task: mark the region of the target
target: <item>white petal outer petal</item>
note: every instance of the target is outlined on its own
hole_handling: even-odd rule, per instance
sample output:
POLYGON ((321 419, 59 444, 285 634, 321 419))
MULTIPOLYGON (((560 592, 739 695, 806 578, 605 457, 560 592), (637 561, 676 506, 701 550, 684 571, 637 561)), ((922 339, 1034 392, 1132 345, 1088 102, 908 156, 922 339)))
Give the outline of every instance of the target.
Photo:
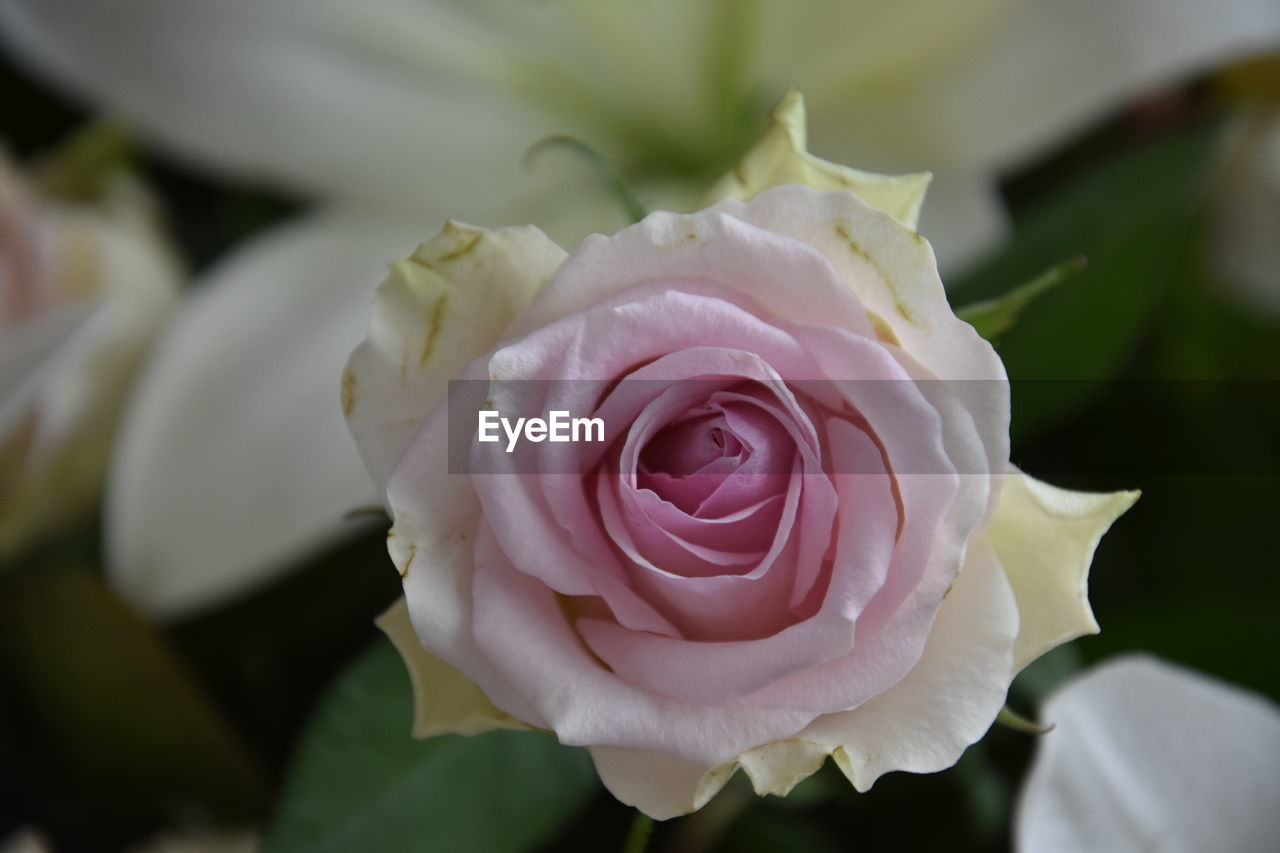
POLYGON ((1018 625, 1018 613, 1004 573, 990 548, 980 541, 971 544, 967 562, 940 609, 919 664, 896 686, 852 711, 820 717, 796 737, 830 746, 838 765, 859 791, 867 791, 878 777, 895 769, 924 774, 951 767, 967 747, 984 735, 1003 705, 1012 676, 1012 648, 1018 625))
POLYGON ((1099 665, 1063 686, 1045 705, 1040 720, 1055 727, 1039 739, 1038 752, 1022 792, 1015 819, 1016 850, 1026 853, 1115 853, 1136 850, 1157 850, 1178 853, 1213 850, 1246 853, 1275 849, 1277 816, 1280 812, 1280 708, 1262 696, 1144 655, 1125 655, 1099 665))
POLYGON ((1060 489, 1016 472, 1006 477, 996 514, 986 534, 1007 573, 1021 614, 1021 625, 1015 651, 1017 670, 1058 645, 1080 636, 1099 632, 1087 598, 1088 574, 1094 551, 1108 527, 1138 499, 1138 492, 1088 493, 1060 489))
POLYGON ((123 426, 108 487, 106 530, 110 581, 125 598, 148 614, 167 618, 212 605, 276 577, 293 560, 355 529, 341 522, 346 510, 376 501, 376 493, 349 437, 337 400, 343 353, 356 344, 383 260, 403 253, 420 235, 420 225, 382 220, 357 211, 328 211, 269 232, 233 254, 208 275, 168 331, 138 385, 123 426))
POLYGON ((1096 120, 1139 95, 1249 53, 1272 49, 1280 38, 1280 5, 1271 0, 1219 0, 1210 4, 1195 0, 1032 0, 1010 16, 1007 29, 994 35, 984 50, 974 52, 973 61, 941 79, 930 91, 921 112, 936 116, 932 136, 943 139, 953 154, 947 162, 964 162, 980 168, 1013 166, 1044 151, 1065 133, 1096 120))
POLYGON ((804 101, 798 90, 791 90, 774 109, 770 126, 759 143, 745 155, 738 165, 722 178, 709 192, 704 207, 729 199, 747 201, 769 187, 787 184, 799 184, 820 190, 849 190, 872 206, 892 215, 912 229, 916 226, 930 178, 928 173, 893 176, 865 172, 822 160, 807 153, 804 101))
POLYGON ((985 733, 1003 706, 1012 676, 1012 648, 1017 629, 1018 613, 1003 570, 988 546, 980 541, 971 547, 968 561, 940 609, 923 656, 909 674, 888 691, 850 711, 820 716, 794 736, 745 751, 734 761, 710 768, 649 751, 592 748, 604 783, 622 800, 655 817, 665 818, 699 809, 739 765, 746 771, 757 793, 783 796, 819 768, 829 754, 858 790, 867 791, 879 776, 896 769, 924 774, 948 768, 985 733))
POLYGON ((736 768, 734 763, 707 768, 659 753, 615 747, 591 747, 589 751, 603 783, 616 798, 626 805, 631 805, 654 819, 663 820, 691 813, 700 809, 724 786, 736 768))
POLYGON ((801 186, 781 186, 763 192, 747 205, 728 203, 716 208, 770 231, 792 237, 818 249, 852 287, 865 308, 877 317, 905 352, 937 378, 945 380, 969 412, 986 444, 990 472, 1002 472, 1008 459, 1009 393, 1004 367, 991 345, 980 337, 970 325, 958 319, 948 304, 930 245, 915 232, 846 192, 820 193, 801 186))
POLYGON ((383 488, 392 468, 407 447, 430 408, 443 399, 450 379, 458 378, 465 365, 494 347, 511 321, 557 267, 567 254, 534 226, 485 230, 449 221, 441 233, 419 246, 411 256, 394 264, 374 300, 368 335, 351 357, 343 377, 342 404, 355 440, 375 482, 383 488))
POLYGON ((379 628, 388 636, 401 656, 410 677, 414 696, 413 737, 420 738, 449 733, 472 735, 496 729, 527 729, 531 727, 494 707, 480 688, 464 675, 428 652, 421 644, 410 621, 406 600, 402 597, 376 620, 379 628))
POLYGON ((752 749, 739 757, 738 764, 745 770, 757 794, 763 795, 785 796, 799 783, 821 768, 832 750, 821 743, 797 738, 776 742, 752 749))

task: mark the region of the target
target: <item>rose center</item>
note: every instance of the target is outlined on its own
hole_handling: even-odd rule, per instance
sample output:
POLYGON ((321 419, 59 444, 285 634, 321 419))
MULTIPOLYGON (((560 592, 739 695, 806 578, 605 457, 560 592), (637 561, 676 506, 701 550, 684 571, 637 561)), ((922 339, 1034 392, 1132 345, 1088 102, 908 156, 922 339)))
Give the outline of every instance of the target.
POLYGON ((637 485, 652 492, 694 518, 714 518, 756 503, 784 491, 795 445, 777 421, 757 405, 739 401, 726 401, 713 399, 690 410, 657 432, 642 450, 638 458, 637 485))

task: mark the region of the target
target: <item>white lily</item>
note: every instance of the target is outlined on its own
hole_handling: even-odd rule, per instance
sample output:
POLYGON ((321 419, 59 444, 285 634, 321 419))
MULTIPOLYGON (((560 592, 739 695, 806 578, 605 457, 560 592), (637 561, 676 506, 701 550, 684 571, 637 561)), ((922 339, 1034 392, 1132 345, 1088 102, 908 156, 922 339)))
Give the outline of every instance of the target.
POLYGON ((1280 812, 1280 708, 1265 697, 1147 656, 1131 655, 1111 660, 1072 680, 1049 699, 1040 718, 1055 727, 1042 737, 1035 762, 1021 794, 1015 826, 1016 849, 1023 853, 1118 853, 1137 850, 1175 853, 1212 850, 1233 853, 1274 849, 1277 816, 1280 812))
POLYGON ((75 92, 116 113, 179 155, 235 174, 383 213, 316 216, 258 240, 219 269, 166 344, 165 359, 194 368, 158 366, 139 400, 115 483, 108 529, 117 584, 152 613, 167 615, 213 603, 280 570, 287 558, 335 533, 339 509, 361 502, 369 490, 342 430, 332 384, 344 345, 353 342, 383 261, 402 254, 450 217, 487 225, 534 222, 566 246, 589 230, 611 231, 624 223, 599 192, 583 190, 582 174, 548 170, 568 157, 522 169, 521 153, 547 133, 568 134, 591 144, 634 180, 643 198, 657 206, 680 207, 748 147, 764 109, 792 85, 807 93, 814 153, 882 172, 934 171, 923 231, 951 267, 996 242, 1005 226, 993 179, 1149 88, 1280 40, 1280 8, 1271 0, 1224 0, 1210 7, 1196 0, 994 0, 941 4, 920 0, 837 2, 612 3, 583 0, 529 4, 435 0, 226 0, 214 4, 196 0, 0 0, 0 35, 17 55, 75 92), (299 318, 305 310, 342 334, 296 336, 259 318, 273 311, 299 318), (224 403, 210 410, 211 386, 224 403))

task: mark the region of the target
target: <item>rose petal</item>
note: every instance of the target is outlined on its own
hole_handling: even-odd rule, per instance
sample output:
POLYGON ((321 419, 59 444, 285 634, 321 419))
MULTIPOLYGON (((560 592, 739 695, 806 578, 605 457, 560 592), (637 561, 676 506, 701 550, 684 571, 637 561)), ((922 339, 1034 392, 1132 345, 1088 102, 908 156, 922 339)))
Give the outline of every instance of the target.
POLYGON ((422 645, 411 623, 406 600, 402 597, 376 620, 378 626, 390 639, 399 653, 409 674, 414 696, 414 709, 412 735, 418 739, 449 733, 472 735, 496 729, 531 729, 528 725, 497 709, 479 687, 459 671, 430 654, 422 645))
POLYGON ((749 751, 739 757, 738 763, 748 775, 757 794, 784 797, 799 783, 821 768, 831 751, 829 747, 816 742, 799 739, 789 739, 765 745, 749 751))
MULTIPOLYGON (((858 297, 840 276, 835 266, 794 230, 754 227, 742 212, 759 205, 727 202, 694 214, 655 213, 611 236, 588 236, 513 326, 512 337, 520 337, 594 305, 603 304, 632 286, 653 282, 714 282, 720 289, 754 302, 767 316, 786 317, 796 322, 838 326, 869 337, 875 336, 858 297), (779 287, 779 282, 803 283, 804 300, 797 300, 791 288, 779 287)), ((820 194, 802 187, 776 188, 771 193, 789 190, 796 199, 795 207, 803 207, 820 194)), ((883 212, 875 212, 907 235, 914 233, 883 212)), ((868 211, 872 209, 848 194, 832 194, 868 211)))
POLYGON ((994 519, 985 533, 1006 571, 1021 613, 1021 626, 1015 648, 1017 670, 1055 646, 1080 636, 1098 631, 1087 597, 1087 579, 1095 548, 1110 525, 1136 502, 1139 492, 1085 493, 1056 488, 1018 472, 1007 476, 994 519))
MULTIPOLYGON (((861 304, 876 317, 881 337, 886 335, 936 378, 947 380, 987 380, 974 382, 951 381, 951 391, 962 400, 978 426, 978 433, 988 444, 989 472, 999 472, 1008 456, 1008 406, 1005 368, 993 349, 970 325, 957 318, 948 303, 929 244, 899 222, 846 193, 819 193, 803 187, 785 186, 765 191, 747 206, 726 206, 724 211, 763 228, 792 237, 818 249, 856 293, 861 304)), ((815 321, 822 326, 842 325, 830 319, 815 321)))
MULTIPOLYGON (((759 744, 787 738, 814 718, 813 712, 751 708, 738 704, 714 707, 672 699, 631 685, 602 667, 568 623, 557 597, 541 582, 514 569, 487 532, 483 532, 477 551, 474 577, 465 606, 474 608, 473 634, 479 647, 452 663, 472 675, 498 707, 522 719, 530 719, 507 703, 528 697, 547 724, 566 745, 613 746, 662 752, 708 768, 720 764, 759 744)), ((421 572, 422 586, 407 596, 420 632, 417 612, 427 606, 449 611, 460 606, 457 579, 452 573, 421 572)))
MULTIPOLYGON (((494 379, 489 398, 500 412, 530 413, 562 408, 576 412, 590 409, 616 377, 653 358, 657 361, 631 373, 595 414, 603 419, 608 433, 630 423, 663 385, 678 380, 680 391, 689 389, 688 380, 729 376, 771 381, 780 379, 771 364, 804 373, 813 373, 798 344, 785 333, 726 301, 657 286, 632 293, 635 301, 598 305, 583 315, 552 324, 498 350, 487 365, 494 379), (558 397, 555 406, 548 405, 548 394, 558 397), (698 341, 701 346, 688 350, 688 341, 698 341), (750 345, 750 353, 735 348, 750 345)), ((564 443, 520 444, 510 454, 496 444, 473 444, 470 476, 488 516, 507 520, 494 531, 509 553, 520 554, 519 569, 536 575, 566 595, 595 595, 594 577, 606 571, 621 571, 621 563, 597 525, 581 523, 595 514, 579 471, 592 471, 609 442, 603 445, 564 443)))
POLYGON ((731 763, 712 768, 707 768, 659 753, 614 747, 592 747, 589 751, 603 783, 617 799, 660 821, 697 811, 722 789, 737 766, 731 763))
POLYGON ((759 142, 743 158, 738 165, 721 179, 711 190, 704 201, 704 207, 726 200, 748 201, 765 189, 784 184, 800 184, 819 190, 847 190, 856 194, 868 204, 893 216, 912 229, 916 226, 931 175, 927 173, 893 176, 864 172, 820 159, 808 153, 804 101, 800 93, 793 88, 774 109, 769 128, 759 142))
MULTIPOLYGON (((690 641, 639 633, 602 620, 580 619, 576 627, 592 650, 623 679, 665 695, 715 705, 734 701, 792 673, 849 653, 853 646, 852 627, 860 611, 881 584, 889 566, 899 521, 887 476, 870 473, 880 454, 868 436, 848 424, 844 430, 836 433, 835 453, 863 457, 857 462, 837 456, 836 464, 868 472, 861 475, 841 476, 841 523, 830 584, 818 613, 771 635, 743 641, 690 641)), ((669 590, 674 603, 687 607, 710 582, 741 582, 741 577, 679 579, 694 590, 669 590)), ((755 608, 741 606, 744 595, 732 589, 739 621, 754 628, 755 608)), ((786 597, 773 595, 775 609, 786 604, 786 597)), ((694 614, 683 614, 688 621, 694 614)))
POLYGON ((970 549, 969 557, 938 612, 922 657, 905 678, 883 693, 851 711, 822 716, 797 735, 797 739, 817 741, 831 747, 839 767, 859 791, 866 791, 883 773, 898 770, 920 773, 934 772, 953 765, 967 747, 982 736, 1004 704, 1012 672, 1012 651, 1019 616, 1010 587, 992 550, 979 543, 970 549))
MULTIPOLYGON (((705 776, 723 783, 739 765, 747 771, 758 794, 784 795, 819 768, 829 753, 859 791, 866 791, 885 771, 932 772, 951 766, 989 727, 1004 704, 1012 670, 1012 649, 1019 616, 1006 578, 991 549, 981 545, 974 550, 942 606, 923 656, 909 674, 888 691, 851 711, 822 715, 796 734, 743 752, 735 761, 714 764, 690 764, 664 755, 629 749, 613 759, 606 782, 612 791, 625 790, 642 811, 653 805, 657 818, 691 811, 692 791, 705 776), (652 770, 653 786, 640 774, 652 770), (671 787, 669 799, 661 791, 668 781, 671 787)), ((692 808, 701 808, 709 794, 692 808)))
POLYGON ((387 482, 387 498, 394 522, 388 537, 388 551, 402 579, 411 622, 422 644, 449 665, 465 672, 501 710, 537 728, 550 728, 531 702, 514 689, 480 650, 473 621, 472 586, 476 563, 476 544, 485 533, 479 500, 465 477, 449 476, 448 408, 440 405, 429 414, 420 432, 387 482))
POLYGON ((449 381, 458 377, 469 362, 491 350, 512 320, 563 260, 566 253, 532 225, 488 230, 449 221, 438 235, 419 246, 409 258, 396 262, 374 299, 368 336, 352 354, 342 381, 342 406, 365 463, 377 483, 384 485, 392 467, 411 441, 429 409, 443 398, 449 381))

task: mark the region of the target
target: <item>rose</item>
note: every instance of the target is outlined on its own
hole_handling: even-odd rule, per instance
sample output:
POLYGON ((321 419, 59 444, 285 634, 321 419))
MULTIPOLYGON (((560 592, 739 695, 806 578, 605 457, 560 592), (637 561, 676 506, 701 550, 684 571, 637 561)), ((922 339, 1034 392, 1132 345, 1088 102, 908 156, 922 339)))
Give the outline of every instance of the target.
POLYGON ((87 508, 97 497, 126 389, 142 357, 175 301, 178 279, 176 264, 154 225, 151 204, 139 187, 118 173, 95 203, 57 201, 28 185, 0 151, 0 557, 9 556, 58 523, 87 508))
POLYGON ((716 191, 725 200, 694 214, 657 213, 611 237, 592 236, 569 256, 533 227, 485 230, 454 224, 393 268, 376 299, 368 338, 353 355, 343 381, 343 404, 361 452, 394 517, 388 548, 404 580, 406 599, 382 620, 413 673, 419 704, 415 734, 529 726, 553 731, 564 743, 588 746, 605 784, 621 799, 658 818, 696 810, 742 765, 760 793, 784 794, 831 755, 859 790, 888 770, 933 771, 950 765, 995 719, 1016 670, 1049 647, 1093 628, 1083 584, 1097 537, 1135 496, 1066 493, 1011 471, 1008 461, 1009 400, 1003 367, 989 344, 950 311, 929 245, 912 229, 926 182, 856 173, 804 155, 801 106, 794 96, 781 106, 769 135, 716 191), (608 427, 604 444, 472 444, 459 472, 448 441, 458 411, 473 430, 478 407, 529 415, 559 409, 600 416, 608 427), (471 379, 448 397, 447 379, 471 379))

